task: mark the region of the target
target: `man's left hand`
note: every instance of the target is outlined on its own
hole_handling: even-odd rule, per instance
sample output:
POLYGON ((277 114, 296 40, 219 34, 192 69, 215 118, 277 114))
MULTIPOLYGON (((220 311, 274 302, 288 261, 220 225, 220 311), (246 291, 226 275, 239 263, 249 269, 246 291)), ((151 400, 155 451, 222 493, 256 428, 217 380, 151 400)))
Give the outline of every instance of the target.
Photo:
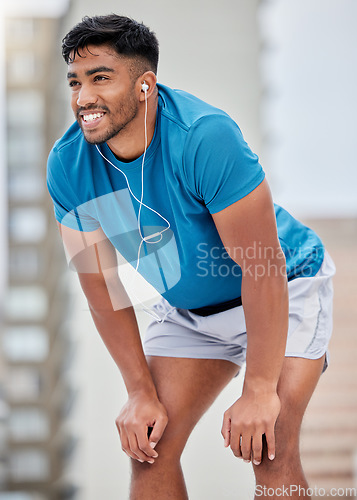
POLYGON ((275 456, 275 436, 274 429, 276 421, 280 411, 280 399, 275 391, 266 393, 259 393, 244 391, 242 395, 224 414, 224 418, 221 432, 224 438, 224 444, 226 447, 230 446, 235 456, 241 458, 248 462, 252 460, 255 465, 259 465, 262 459, 263 439, 264 433, 266 438, 268 455, 269 459, 273 460, 275 456))

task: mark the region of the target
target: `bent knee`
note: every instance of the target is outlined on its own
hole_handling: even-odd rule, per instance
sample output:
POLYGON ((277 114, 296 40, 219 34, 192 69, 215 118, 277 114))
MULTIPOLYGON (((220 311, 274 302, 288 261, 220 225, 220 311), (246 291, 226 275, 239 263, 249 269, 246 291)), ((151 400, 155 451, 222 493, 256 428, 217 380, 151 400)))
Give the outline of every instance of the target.
POLYGON ((254 472, 257 482, 262 484, 273 480, 273 478, 288 477, 292 476, 301 469, 300 453, 298 444, 294 445, 290 444, 284 447, 277 447, 275 457, 273 460, 269 460, 266 450, 264 451, 261 463, 258 465, 253 465, 254 472))
POLYGON ((134 470, 138 469, 140 471, 147 468, 149 472, 151 469, 163 466, 166 468, 171 466, 176 467, 179 463, 188 438, 188 434, 177 432, 171 433, 169 426, 165 430, 163 435, 155 447, 155 451, 158 453, 158 457, 154 459, 154 464, 145 463, 141 463, 134 459, 131 460, 133 469, 134 470))
POLYGON ((155 449, 156 449, 159 454, 161 449, 161 454, 176 456, 181 455, 188 439, 200 418, 200 415, 196 415, 185 407, 175 407, 172 405, 166 407, 168 415, 168 422, 163 434, 155 449))
POLYGON ((300 467, 300 452, 299 448, 300 426, 299 422, 294 421, 286 422, 283 418, 277 421, 275 429, 275 457, 272 461, 268 457, 268 451, 265 436, 263 436, 263 447, 262 460, 259 465, 252 465, 257 478, 261 474, 266 474, 270 475, 275 473, 280 474, 284 471, 288 474, 294 471, 295 467, 300 467))
POLYGON ((192 431, 193 427, 191 423, 186 421, 182 421, 174 419, 169 420, 168 424, 160 440, 155 448, 159 455, 160 456, 171 457, 172 459, 176 458, 180 458, 189 437, 192 431))

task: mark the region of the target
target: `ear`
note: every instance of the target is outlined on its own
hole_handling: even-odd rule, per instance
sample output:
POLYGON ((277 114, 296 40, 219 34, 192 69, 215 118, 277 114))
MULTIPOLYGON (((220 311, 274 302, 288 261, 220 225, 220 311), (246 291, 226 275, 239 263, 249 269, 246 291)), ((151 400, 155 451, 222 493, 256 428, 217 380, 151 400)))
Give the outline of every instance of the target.
POLYGON ((145 82, 148 87, 146 94, 147 100, 151 96, 154 91, 156 87, 157 78, 155 74, 151 71, 147 71, 140 76, 137 81, 137 84, 139 92, 139 98, 140 102, 144 102, 145 100, 145 93, 142 89, 142 84, 145 82))

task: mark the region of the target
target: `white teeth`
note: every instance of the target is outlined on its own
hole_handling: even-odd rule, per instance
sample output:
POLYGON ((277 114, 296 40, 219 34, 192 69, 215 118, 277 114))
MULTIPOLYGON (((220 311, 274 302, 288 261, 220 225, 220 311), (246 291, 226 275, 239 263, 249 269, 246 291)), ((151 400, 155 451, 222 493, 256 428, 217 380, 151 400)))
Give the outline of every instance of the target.
POLYGON ((94 113, 96 114, 82 115, 83 120, 88 123, 89 122, 94 121, 94 120, 99 118, 103 116, 105 114, 103 113, 94 113))

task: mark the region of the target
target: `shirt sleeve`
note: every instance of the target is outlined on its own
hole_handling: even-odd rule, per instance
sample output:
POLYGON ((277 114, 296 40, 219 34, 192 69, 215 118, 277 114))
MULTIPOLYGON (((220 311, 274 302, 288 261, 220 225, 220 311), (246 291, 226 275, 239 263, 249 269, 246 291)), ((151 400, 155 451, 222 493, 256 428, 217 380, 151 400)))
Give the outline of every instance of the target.
POLYGON ((89 209, 89 203, 81 203, 79 199, 74 192, 63 167, 59 151, 54 147, 49 156, 47 166, 47 187, 53 202, 55 218, 60 223, 69 228, 85 232, 93 231, 99 228, 100 224, 91 214, 89 209))
POLYGON ((252 191, 264 180, 265 174, 259 162, 257 155, 252 152, 245 140, 237 124, 227 115, 211 115, 200 118, 189 130, 186 142, 184 156, 184 169, 190 188, 205 205, 212 214, 220 211, 247 195, 252 191))

